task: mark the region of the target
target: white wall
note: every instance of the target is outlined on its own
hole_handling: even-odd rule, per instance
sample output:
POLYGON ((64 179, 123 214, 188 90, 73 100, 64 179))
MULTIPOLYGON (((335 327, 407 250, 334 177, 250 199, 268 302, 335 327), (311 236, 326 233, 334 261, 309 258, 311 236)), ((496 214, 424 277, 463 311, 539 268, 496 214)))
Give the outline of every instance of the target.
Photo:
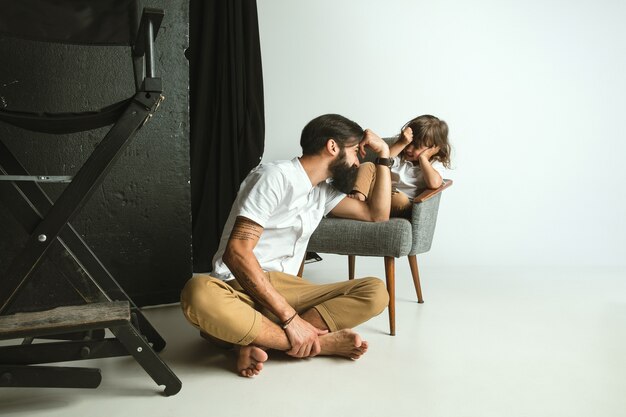
POLYGON ((404 122, 417 115, 429 112, 449 122, 455 170, 450 173, 456 184, 443 195, 433 249, 422 261, 431 265, 597 265, 626 266, 626 169, 620 160, 626 156, 626 3, 622 0, 525 0, 426 1, 392 0, 258 0, 258 5, 264 72, 266 116, 266 151, 263 160, 285 159, 301 154, 298 143, 301 129, 314 116, 335 111, 385 136, 395 134, 404 122))

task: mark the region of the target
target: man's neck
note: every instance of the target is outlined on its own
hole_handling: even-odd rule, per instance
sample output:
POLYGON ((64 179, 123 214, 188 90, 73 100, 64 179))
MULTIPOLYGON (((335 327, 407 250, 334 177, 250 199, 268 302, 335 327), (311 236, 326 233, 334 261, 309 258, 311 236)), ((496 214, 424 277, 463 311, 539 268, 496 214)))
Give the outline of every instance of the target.
POLYGON ((312 185, 316 186, 330 177, 330 174, 328 170, 328 163, 323 156, 319 155, 304 155, 298 158, 302 166, 310 180, 312 185))

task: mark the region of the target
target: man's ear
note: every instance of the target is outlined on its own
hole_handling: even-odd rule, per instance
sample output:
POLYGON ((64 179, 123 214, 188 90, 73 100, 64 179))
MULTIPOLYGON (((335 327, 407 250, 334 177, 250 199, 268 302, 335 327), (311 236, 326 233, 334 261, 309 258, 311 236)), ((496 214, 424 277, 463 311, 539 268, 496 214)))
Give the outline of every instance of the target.
POLYGON ((327 140, 326 145, 326 150, 330 155, 335 156, 339 153, 340 149, 340 148, 339 144, 333 139, 331 138, 327 140))

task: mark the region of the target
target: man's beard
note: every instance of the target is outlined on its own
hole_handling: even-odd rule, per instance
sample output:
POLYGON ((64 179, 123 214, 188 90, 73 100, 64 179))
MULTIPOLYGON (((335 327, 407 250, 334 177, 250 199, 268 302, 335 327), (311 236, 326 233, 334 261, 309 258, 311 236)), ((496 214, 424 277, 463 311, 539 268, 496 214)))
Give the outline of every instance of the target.
POLYGON ((358 171, 358 167, 354 165, 350 166, 346 164, 346 156, 345 149, 342 148, 337 158, 328 166, 332 176, 332 183, 333 187, 342 192, 348 194, 352 192, 355 184, 358 171))

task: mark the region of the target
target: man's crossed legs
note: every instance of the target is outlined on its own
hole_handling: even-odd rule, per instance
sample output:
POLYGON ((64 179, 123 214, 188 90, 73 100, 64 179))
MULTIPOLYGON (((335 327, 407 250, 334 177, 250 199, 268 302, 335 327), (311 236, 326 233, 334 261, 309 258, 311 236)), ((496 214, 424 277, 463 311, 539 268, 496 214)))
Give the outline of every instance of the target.
MULTIPOLYGON (((181 294, 181 306, 188 321, 212 338, 239 346, 238 372, 243 376, 252 376, 258 374, 267 358, 265 348, 288 351, 292 348, 284 330, 279 326, 277 317, 253 300, 235 280, 225 282, 206 275, 196 275, 187 282, 181 294)), ((376 278, 364 278, 329 284, 318 285, 288 274, 270 271, 267 276, 273 286, 299 314, 306 321, 315 327, 328 332, 319 336, 320 355, 330 355, 358 359, 367 349, 367 342, 350 329, 381 313, 388 304, 388 295, 384 283, 376 278)))

